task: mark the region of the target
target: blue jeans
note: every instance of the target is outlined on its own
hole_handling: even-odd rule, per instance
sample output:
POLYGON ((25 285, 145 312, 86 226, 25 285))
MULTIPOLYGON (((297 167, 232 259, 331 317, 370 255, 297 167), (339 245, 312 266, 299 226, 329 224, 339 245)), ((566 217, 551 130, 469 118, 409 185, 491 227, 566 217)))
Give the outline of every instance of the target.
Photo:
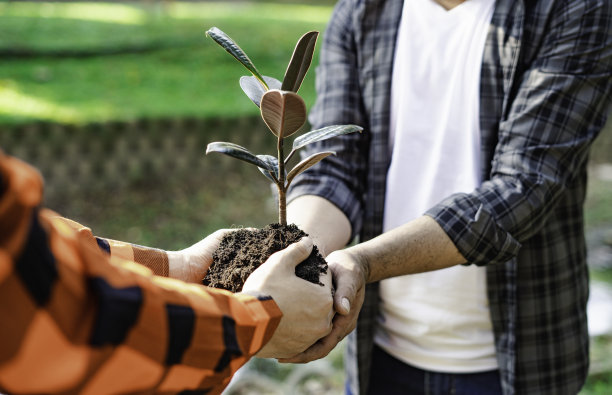
MULTIPOLYGON (((483 372, 462 374, 432 372, 416 368, 406 364, 392 357, 379 347, 375 346, 372 357, 369 389, 368 394, 373 395, 415 394, 432 395, 450 394, 455 395, 498 395, 502 394, 499 372, 496 370, 483 372)), ((352 395, 347 385, 347 395, 352 395)))

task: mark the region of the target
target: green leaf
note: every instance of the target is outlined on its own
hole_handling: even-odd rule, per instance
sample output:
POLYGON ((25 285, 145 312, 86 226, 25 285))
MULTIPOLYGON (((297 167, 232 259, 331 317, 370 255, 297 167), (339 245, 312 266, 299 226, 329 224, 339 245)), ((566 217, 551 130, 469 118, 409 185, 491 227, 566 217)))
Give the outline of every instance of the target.
MULTIPOLYGON (((253 76, 242 76, 240 79, 240 85, 245 94, 260 108, 261 99, 266 90, 262 84, 253 76)), ((279 89, 281 86, 281 82, 274 78, 266 76, 263 77, 270 89, 279 89)))
POLYGON ((276 157, 269 155, 256 155, 259 159, 266 163, 266 168, 258 167, 262 174, 272 181, 272 182, 277 183, 279 179, 277 179, 279 171, 278 159, 276 157))
POLYGON ((283 90, 296 92, 298 91, 309 68, 313 57, 316 42, 319 32, 315 31, 311 31, 306 33, 298 40, 291 59, 284 76, 281 89, 283 90))
POLYGON ((306 133, 296 138, 293 142, 292 150, 295 151, 309 144, 316 142, 325 140, 334 137, 355 132, 361 132, 363 128, 356 125, 332 125, 306 133))
POLYGON ((216 27, 213 27, 205 33, 222 47, 244 66, 248 70, 264 85, 267 90, 268 86, 263 77, 256 68, 254 64, 242 49, 225 33, 216 27))
POLYGON ((241 160, 252 164, 265 169, 274 170, 268 168, 268 163, 262 160, 250 152, 245 148, 236 144, 225 142, 213 142, 208 144, 206 154, 213 152, 218 152, 241 160))
POLYGON ((296 176, 309 168, 313 166, 326 157, 330 155, 335 155, 335 151, 327 151, 325 152, 316 153, 301 161, 291 170, 287 176, 287 182, 286 187, 288 188, 291 182, 294 178, 296 176))
POLYGON ((298 131, 306 123, 306 107, 302 98, 294 92, 278 90, 268 90, 262 97, 260 107, 261 115, 264 121, 271 131, 280 139, 288 137, 298 131))

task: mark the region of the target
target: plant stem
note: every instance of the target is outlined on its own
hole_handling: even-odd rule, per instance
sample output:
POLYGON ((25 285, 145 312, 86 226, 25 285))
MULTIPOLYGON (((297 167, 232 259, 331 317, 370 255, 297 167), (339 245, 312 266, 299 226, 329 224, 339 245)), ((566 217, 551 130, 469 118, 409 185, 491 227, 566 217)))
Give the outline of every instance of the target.
POLYGON ((286 214, 286 192, 283 188, 279 188, 279 223, 282 225, 287 225, 286 214))
POLYGON ((287 225, 286 216, 286 198, 285 175, 285 168, 283 147, 283 143, 284 139, 280 136, 278 139, 278 146, 277 144, 279 170, 277 188, 278 188, 279 210, 279 224, 283 225, 287 225))

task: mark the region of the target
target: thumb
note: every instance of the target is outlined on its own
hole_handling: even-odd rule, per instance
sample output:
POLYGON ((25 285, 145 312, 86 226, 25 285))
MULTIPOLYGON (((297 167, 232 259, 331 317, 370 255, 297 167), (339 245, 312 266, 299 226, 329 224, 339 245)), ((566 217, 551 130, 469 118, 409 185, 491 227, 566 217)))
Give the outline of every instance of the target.
POLYGON ((332 270, 335 287, 334 300, 334 308, 340 315, 348 315, 359 288, 359 284, 357 284, 353 276, 351 276, 350 272, 341 266, 334 266, 332 270))
POLYGON ((282 265, 288 269, 294 269, 298 264, 307 259, 311 252, 313 247, 313 241, 308 237, 304 237, 299 241, 292 244, 285 249, 279 252, 279 264, 282 265))

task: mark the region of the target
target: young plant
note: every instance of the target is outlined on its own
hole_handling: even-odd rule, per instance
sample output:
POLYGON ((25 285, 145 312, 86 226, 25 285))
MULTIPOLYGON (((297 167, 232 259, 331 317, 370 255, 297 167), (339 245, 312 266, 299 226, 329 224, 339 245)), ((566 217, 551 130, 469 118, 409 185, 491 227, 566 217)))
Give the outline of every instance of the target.
POLYGON ((217 152, 239 159, 257 166, 262 173, 276 185, 278 193, 279 224, 286 225, 286 193, 293 179, 299 174, 335 152, 327 151, 313 154, 300 162, 287 173, 286 167, 289 161, 298 150, 310 144, 337 136, 363 130, 357 125, 334 125, 311 131, 294 139, 291 150, 285 157, 284 143, 286 138, 292 136, 306 123, 307 112, 304 100, 297 94, 311 63, 318 34, 315 30, 304 34, 297 43, 282 82, 274 78, 261 75, 244 51, 227 35, 218 28, 214 27, 207 31, 207 35, 222 47, 246 68, 253 75, 240 77, 240 86, 249 98, 260 108, 261 116, 267 126, 277 139, 277 156, 253 154, 243 147, 236 144, 225 142, 215 142, 208 144, 206 153, 217 152))

